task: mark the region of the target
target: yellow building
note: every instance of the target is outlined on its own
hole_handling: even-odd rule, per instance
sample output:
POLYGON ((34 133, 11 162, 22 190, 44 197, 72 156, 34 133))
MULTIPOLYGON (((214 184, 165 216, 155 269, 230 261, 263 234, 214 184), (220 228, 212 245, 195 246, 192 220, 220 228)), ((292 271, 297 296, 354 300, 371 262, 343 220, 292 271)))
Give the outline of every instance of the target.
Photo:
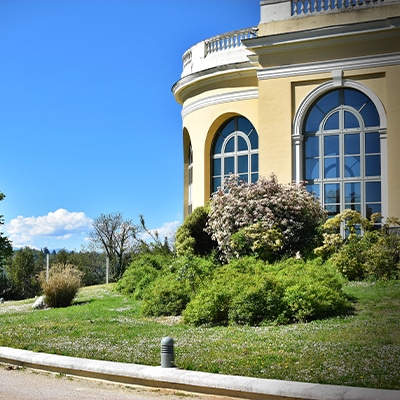
POLYGON ((173 87, 173 94, 182 107, 184 160, 184 212, 186 217, 194 208, 205 204, 227 174, 234 173, 250 182, 274 172, 281 183, 306 181, 309 190, 315 192, 331 216, 346 208, 356 209, 366 216, 379 210, 385 216, 400 216, 400 0, 260 0, 260 24, 256 27, 219 35, 196 44, 183 55, 183 71, 180 79, 173 87))

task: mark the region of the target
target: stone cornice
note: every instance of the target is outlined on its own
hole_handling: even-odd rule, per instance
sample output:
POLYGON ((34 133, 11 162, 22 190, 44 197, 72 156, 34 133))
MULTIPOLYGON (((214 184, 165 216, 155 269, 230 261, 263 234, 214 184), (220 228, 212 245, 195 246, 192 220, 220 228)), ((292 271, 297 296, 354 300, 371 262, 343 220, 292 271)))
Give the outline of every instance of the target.
POLYGON ((182 112, 182 117, 185 118, 189 114, 193 112, 202 108, 212 106, 223 103, 253 99, 258 99, 258 89, 249 89, 247 90, 233 91, 233 92, 215 95, 203 98, 199 100, 193 102, 183 107, 182 112))
POLYGON ((237 63, 220 66, 185 76, 173 85, 172 90, 174 96, 177 101, 182 104, 189 98, 190 98, 192 90, 196 91, 206 86, 213 85, 219 85, 226 80, 249 77, 253 76, 256 77, 256 72, 257 70, 255 66, 249 62, 242 63, 237 63))
POLYGON ((400 64, 400 53, 394 53, 390 54, 386 54, 353 58, 332 60, 332 61, 288 65, 276 67, 270 67, 258 70, 257 75, 259 80, 272 79, 294 76, 315 74, 322 73, 330 73, 334 70, 338 69, 343 70, 349 70, 371 68, 382 67, 400 64))

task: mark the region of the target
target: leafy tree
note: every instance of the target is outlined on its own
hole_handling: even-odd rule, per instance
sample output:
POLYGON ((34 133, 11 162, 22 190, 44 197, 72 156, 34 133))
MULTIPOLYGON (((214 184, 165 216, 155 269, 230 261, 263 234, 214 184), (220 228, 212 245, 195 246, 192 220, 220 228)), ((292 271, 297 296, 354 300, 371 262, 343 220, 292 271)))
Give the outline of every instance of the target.
POLYGON ((191 254, 201 256, 205 256, 210 254, 216 248, 217 244, 205 230, 208 218, 209 207, 203 206, 195 209, 192 214, 189 215, 178 229, 176 233, 175 248, 178 256, 189 255, 191 254))
MULTIPOLYGON (((12 245, 8 237, 4 236, 4 235, 1 231, 0 234, 0 267, 2 266, 6 258, 12 255, 12 245)), ((3 215, 0 215, 0 228, 4 223, 4 219, 3 215)), ((5 197, 5 196, 1 191, 0 193, 0 201, 2 201, 5 197)))
POLYGON ((319 228, 325 219, 326 215, 319 202, 305 189, 304 185, 291 184, 285 185, 279 184, 275 175, 271 175, 269 179, 261 178, 255 183, 250 184, 238 180, 237 176, 231 175, 224 184, 213 196, 210 203, 210 212, 206 230, 217 243, 223 260, 227 260, 244 255, 253 255, 270 261, 285 256, 291 256, 299 252, 306 253, 312 250, 319 239, 319 228), (239 236, 231 236, 240 231, 239 236))
POLYGON ((133 224, 131 220, 125 220, 121 213, 112 213, 110 214, 102 214, 93 221, 93 230, 89 235, 90 240, 95 249, 103 250, 109 258, 110 264, 110 275, 117 280, 122 276, 130 260, 129 255, 133 251, 134 246, 138 239, 136 235, 141 231, 141 227, 133 224))
POLYGON ((97 284, 105 283, 106 277, 106 256, 102 253, 97 252, 93 251, 81 251, 79 252, 70 252, 68 256, 68 263, 73 265, 82 272, 82 286, 96 285, 97 284))
POLYGON ((16 298, 29 298, 38 294, 40 290, 39 274, 44 268, 44 260, 41 253, 28 247, 25 247, 15 252, 11 264, 6 267, 8 277, 11 283, 16 298))

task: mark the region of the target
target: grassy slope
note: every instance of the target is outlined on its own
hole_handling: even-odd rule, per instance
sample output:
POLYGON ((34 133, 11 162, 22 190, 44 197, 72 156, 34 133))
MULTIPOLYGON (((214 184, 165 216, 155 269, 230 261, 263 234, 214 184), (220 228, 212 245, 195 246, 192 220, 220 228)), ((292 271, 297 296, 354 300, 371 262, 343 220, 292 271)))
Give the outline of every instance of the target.
POLYGON ((30 302, 8 302, 0 306, 0 345, 37 351, 82 357, 152 365, 160 365, 160 339, 168 335, 175 339, 175 361, 179 368, 268 378, 393 389, 400 389, 400 336, 399 323, 400 301, 400 282, 391 282, 387 284, 358 283, 347 286, 346 291, 357 299, 356 312, 353 316, 286 326, 196 328, 174 323, 171 319, 145 319, 140 317, 137 303, 112 291, 112 285, 91 287, 82 289, 74 306, 64 309, 32 310, 30 302))

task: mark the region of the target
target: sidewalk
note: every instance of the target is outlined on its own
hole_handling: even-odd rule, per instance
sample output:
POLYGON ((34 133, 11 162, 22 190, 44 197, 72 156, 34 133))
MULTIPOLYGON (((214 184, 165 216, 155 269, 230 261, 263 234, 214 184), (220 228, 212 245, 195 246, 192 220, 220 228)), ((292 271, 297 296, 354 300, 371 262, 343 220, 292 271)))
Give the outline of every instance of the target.
POLYGON ((108 381, 152 387, 165 388, 212 395, 235 397, 243 399, 284 400, 296 399, 311 400, 400 400, 400 391, 362 388, 295 382, 235 376, 180 370, 176 368, 165 368, 124 363, 85 359, 34 352, 4 347, 0 347, 0 362, 23 366, 36 369, 84 377, 100 379, 108 381))

